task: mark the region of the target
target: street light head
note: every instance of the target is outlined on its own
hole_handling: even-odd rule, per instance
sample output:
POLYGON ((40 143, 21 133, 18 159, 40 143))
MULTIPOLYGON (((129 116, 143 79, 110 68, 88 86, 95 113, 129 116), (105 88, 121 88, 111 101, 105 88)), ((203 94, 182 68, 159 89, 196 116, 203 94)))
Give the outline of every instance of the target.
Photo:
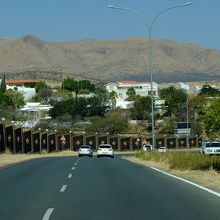
POLYGON ((192 5, 192 2, 188 2, 183 5, 184 6, 188 6, 192 5))
POLYGON ((107 7, 113 9, 118 9, 116 7, 111 5, 107 5, 107 7))

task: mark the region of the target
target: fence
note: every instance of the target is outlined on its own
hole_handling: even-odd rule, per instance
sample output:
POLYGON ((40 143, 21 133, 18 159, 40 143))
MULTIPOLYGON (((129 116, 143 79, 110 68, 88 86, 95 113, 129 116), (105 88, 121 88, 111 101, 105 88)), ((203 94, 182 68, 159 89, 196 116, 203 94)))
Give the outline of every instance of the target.
MULTIPOLYGON (((54 131, 34 131, 31 129, 24 129, 20 127, 16 127, 12 125, 5 125, 3 122, 0 126, 0 154, 6 151, 10 151, 13 153, 40 153, 43 151, 51 152, 56 151, 70 150, 77 151, 80 145, 85 144, 89 145, 95 150, 101 144, 106 143, 111 144, 114 149, 119 151, 130 150, 136 150, 140 149, 146 143, 152 144, 151 137, 144 136, 139 134, 133 134, 132 136, 128 136, 121 134, 113 135, 105 134, 107 135, 101 134, 87 135, 83 132, 81 135, 72 133, 64 134, 58 134, 54 131)), ((164 136, 156 139, 156 147, 165 146, 169 148, 187 148, 187 146, 191 147, 200 147, 202 142, 202 137, 180 137, 182 138, 174 137, 168 137, 164 136)))

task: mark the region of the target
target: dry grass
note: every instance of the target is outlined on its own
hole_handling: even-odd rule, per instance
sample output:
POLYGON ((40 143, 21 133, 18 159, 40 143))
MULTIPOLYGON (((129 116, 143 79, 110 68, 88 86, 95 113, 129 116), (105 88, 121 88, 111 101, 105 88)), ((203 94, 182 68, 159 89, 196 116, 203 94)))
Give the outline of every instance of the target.
POLYGON ((124 157, 124 159, 140 164, 151 167, 154 167, 162 170, 177 176, 182 177, 186 179, 194 182, 206 187, 214 190, 218 192, 220 192, 220 173, 214 170, 200 171, 202 170, 185 170, 185 171, 170 169, 168 163, 164 162, 145 161, 133 156, 131 157, 124 157))

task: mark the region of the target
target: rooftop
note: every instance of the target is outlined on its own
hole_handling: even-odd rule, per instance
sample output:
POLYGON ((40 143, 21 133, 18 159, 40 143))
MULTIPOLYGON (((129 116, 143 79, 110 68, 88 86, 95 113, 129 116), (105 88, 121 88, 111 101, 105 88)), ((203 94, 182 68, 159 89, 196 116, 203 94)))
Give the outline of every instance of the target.
POLYGON ((6 84, 20 84, 31 83, 35 83, 40 81, 36 80, 23 80, 19 79, 17 80, 6 80, 6 84))

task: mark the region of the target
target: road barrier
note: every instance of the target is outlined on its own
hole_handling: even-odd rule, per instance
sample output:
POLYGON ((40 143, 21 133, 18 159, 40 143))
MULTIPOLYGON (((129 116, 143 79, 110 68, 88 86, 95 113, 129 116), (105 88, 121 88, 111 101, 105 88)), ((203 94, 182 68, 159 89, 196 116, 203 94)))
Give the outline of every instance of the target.
MULTIPOLYGON (((93 135, 88 135, 84 132, 80 135, 71 132, 67 134, 57 134, 57 131, 40 131, 42 130, 35 131, 31 129, 25 129, 21 127, 16 127, 13 125, 5 125, 3 122, 0 126, 0 154, 6 151, 10 151, 13 153, 40 153, 43 151, 51 152, 55 151, 72 150, 77 151, 80 145, 85 144, 90 145, 95 151, 99 145, 105 143, 111 144, 114 149, 119 151, 130 150, 138 150, 142 148, 143 144, 151 144, 152 142, 151 137, 138 134, 126 135, 128 134, 118 134, 114 135, 106 134, 98 134, 97 132, 93 135)), ((175 148, 200 147, 202 142, 202 137, 195 136, 185 137, 170 137, 164 136, 156 139, 156 147, 165 146, 170 149, 175 148)))

